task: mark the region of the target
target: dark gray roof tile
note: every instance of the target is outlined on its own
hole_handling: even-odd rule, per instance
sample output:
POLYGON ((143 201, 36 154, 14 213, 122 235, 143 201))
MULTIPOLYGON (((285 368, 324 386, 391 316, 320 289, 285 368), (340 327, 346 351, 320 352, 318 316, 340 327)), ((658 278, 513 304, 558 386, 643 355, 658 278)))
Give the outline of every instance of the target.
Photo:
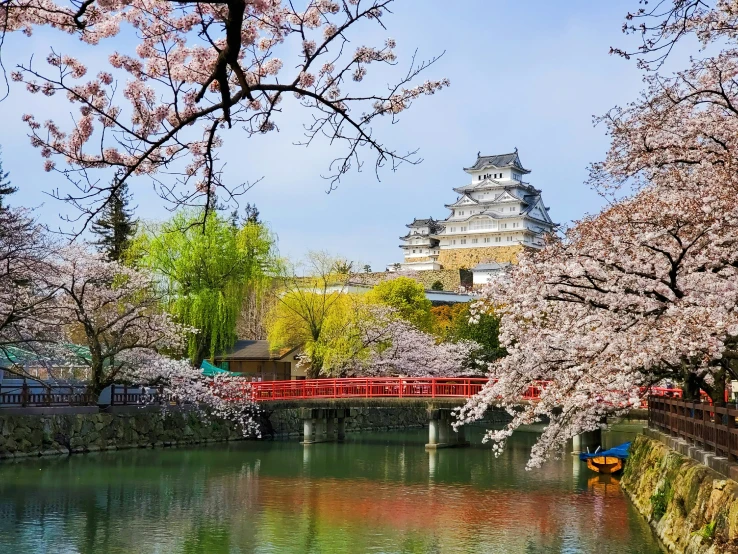
POLYGON ((234 360, 238 359, 249 360, 278 360, 297 348, 291 349, 287 348, 277 352, 272 352, 268 340, 237 340, 234 346, 226 353, 215 357, 221 359, 234 360))

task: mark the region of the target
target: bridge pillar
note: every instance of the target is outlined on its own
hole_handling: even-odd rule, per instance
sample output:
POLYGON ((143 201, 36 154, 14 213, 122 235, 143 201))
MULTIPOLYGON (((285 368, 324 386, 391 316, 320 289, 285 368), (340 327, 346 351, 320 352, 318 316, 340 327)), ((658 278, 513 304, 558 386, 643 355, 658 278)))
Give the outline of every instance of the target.
POLYGON ((602 446, 602 433, 601 428, 594 431, 583 432, 573 438, 573 454, 578 454, 582 452, 586 452, 588 448, 590 452, 594 452, 598 446, 602 446))
POLYGON ((300 411, 300 416, 303 421, 303 437, 302 444, 311 444, 320 442, 335 441, 343 441, 345 437, 345 418, 352 416, 351 409, 334 409, 312 408, 305 408, 300 411))
MULTIPOLYGON (((337 441, 342 443, 345 439, 345 434, 346 428, 345 424, 346 418, 340 415, 337 419, 337 441)), ((340 410, 340 412, 345 412, 345 410, 340 410)))
POLYGON ((426 448, 433 448, 437 447, 439 440, 439 420, 435 419, 429 419, 429 439, 426 448))
POLYGON ((333 442, 336 438, 335 433, 335 410, 329 410, 328 416, 326 420, 326 440, 333 442))
POLYGON ((425 449, 432 450, 453 447, 468 446, 469 444, 465 439, 464 427, 460 427, 458 431, 453 430, 452 425, 454 418, 450 409, 431 409, 428 410, 429 420, 429 438, 425 449))
POLYGON ((303 418, 303 444, 308 444, 313 442, 313 434, 315 425, 315 421, 311 418, 303 418))

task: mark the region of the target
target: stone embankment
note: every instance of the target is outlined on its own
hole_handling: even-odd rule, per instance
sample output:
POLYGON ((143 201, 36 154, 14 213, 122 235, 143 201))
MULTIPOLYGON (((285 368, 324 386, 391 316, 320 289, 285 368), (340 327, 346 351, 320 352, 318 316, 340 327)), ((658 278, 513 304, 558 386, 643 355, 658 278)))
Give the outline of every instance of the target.
MULTIPOLYGON (((346 433, 361 431, 375 431, 424 427, 428 425, 427 407, 412 407, 380 408, 371 407, 357 408, 352 410, 355 415, 346 419, 346 433)), ((301 418, 299 409, 282 409, 267 414, 262 423, 262 432, 267 436, 271 436, 275 438, 290 438, 301 437, 303 432, 303 422, 301 418)))
MULTIPOLYGON (((6 458, 91 452, 106 450, 187 445, 210 442, 219 442, 245 439, 240 428, 232 423, 208 417, 198 410, 163 410, 149 406, 122 413, 72 413, 37 415, 0 415, 0 458, 6 458)), ((427 407, 415 405, 404 407, 365 407, 352 409, 353 417, 346 419, 346 432, 387 430, 424 427, 428 425, 427 407)), ((260 424, 264 438, 284 439, 303 436, 303 423, 298 408, 263 411, 260 424)), ((491 413, 488 423, 507 420, 507 413, 491 413)))
POLYGON ((89 413, 49 415, 0 415, 0 458, 92 452, 96 451, 226 441, 244 438, 237 426, 215 419, 204 418, 199 411, 163 410, 146 408, 126 413, 89 413))
POLYGON ((641 435, 633 442, 621 482, 622 487, 630 497, 636 507, 647 519, 665 546, 672 552, 692 554, 738 553, 738 483, 697 462, 671 449, 659 441, 641 435))

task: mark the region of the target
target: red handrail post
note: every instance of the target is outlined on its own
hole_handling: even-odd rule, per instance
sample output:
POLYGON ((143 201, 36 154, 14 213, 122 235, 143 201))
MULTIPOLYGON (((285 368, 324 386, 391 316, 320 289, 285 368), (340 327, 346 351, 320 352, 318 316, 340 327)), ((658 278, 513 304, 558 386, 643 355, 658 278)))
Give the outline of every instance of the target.
POLYGON ((432 378, 432 384, 431 388, 432 392, 432 398, 435 398, 436 394, 436 379, 434 378, 432 378))

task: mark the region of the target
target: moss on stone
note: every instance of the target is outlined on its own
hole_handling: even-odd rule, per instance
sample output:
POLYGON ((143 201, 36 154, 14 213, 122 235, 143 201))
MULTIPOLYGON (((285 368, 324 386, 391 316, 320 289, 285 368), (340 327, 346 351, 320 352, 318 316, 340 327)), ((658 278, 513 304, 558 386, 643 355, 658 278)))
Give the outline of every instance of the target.
POLYGON ((738 543, 738 484, 727 479, 706 467, 669 449, 662 443, 639 435, 631 446, 631 453, 620 484, 628 494, 636 507, 649 521, 664 544, 670 551, 694 554, 716 554, 724 552, 738 552, 735 547, 738 543))

